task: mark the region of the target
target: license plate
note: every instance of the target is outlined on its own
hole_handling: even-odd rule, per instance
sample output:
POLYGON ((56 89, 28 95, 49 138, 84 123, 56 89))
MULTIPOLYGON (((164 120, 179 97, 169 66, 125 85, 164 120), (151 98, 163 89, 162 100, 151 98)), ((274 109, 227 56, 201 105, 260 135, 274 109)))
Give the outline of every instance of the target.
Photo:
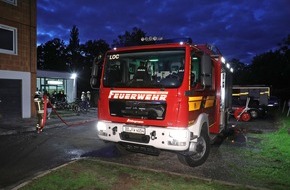
POLYGON ((145 134, 145 128, 141 127, 126 126, 124 126, 123 129, 124 132, 132 133, 141 134, 145 134))

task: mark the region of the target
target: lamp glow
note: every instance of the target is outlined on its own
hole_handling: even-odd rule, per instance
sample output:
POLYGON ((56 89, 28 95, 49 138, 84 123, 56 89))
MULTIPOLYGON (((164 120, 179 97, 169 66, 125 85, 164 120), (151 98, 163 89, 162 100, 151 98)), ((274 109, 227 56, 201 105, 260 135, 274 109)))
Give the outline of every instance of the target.
POLYGON ((72 79, 76 79, 77 78, 77 74, 76 73, 72 73, 70 78, 72 79))

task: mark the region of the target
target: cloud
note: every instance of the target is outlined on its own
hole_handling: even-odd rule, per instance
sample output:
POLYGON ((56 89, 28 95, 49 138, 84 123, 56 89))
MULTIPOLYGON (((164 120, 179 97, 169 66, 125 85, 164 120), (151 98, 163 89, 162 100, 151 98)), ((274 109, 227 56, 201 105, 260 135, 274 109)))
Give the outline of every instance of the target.
POLYGON ((228 59, 236 58, 246 62, 250 62, 253 56, 271 49, 290 33, 290 26, 287 20, 290 16, 290 1, 286 0, 278 0, 274 1, 262 0, 258 1, 246 0, 237 2, 230 0, 219 0, 215 1, 207 0, 173 0, 159 1, 147 0, 143 1, 129 0, 116 1, 110 0, 87 0, 81 1, 73 0, 67 1, 49 0, 37 1, 37 19, 38 43, 42 43, 56 37, 68 42, 70 31, 73 25, 77 26, 79 30, 79 36, 82 43, 88 40, 103 39, 109 44, 120 35, 124 34, 125 31, 131 31, 133 27, 137 27, 141 29, 149 35, 162 36, 166 38, 187 37, 191 37, 195 43, 212 43, 218 46, 228 59))

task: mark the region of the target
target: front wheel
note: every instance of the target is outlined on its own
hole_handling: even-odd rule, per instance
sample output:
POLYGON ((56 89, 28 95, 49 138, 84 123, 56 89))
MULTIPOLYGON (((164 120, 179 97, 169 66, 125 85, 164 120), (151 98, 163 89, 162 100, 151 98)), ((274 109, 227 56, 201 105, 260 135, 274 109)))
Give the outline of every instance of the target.
POLYGON ((75 113, 79 113, 80 111, 80 107, 77 105, 73 105, 72 109, 75 113))
POLYGON ((206 129, 204 128, 206 127, 205 125, 202 129, 200 137, 198 137, 196 147, 196 151, 194 152, 189 152, 189 151, 178 154, 178 158, 180 162, 191 167, 196 167, 202 165, 207 159, 209 155, 210 149, 210 140, 206 129))

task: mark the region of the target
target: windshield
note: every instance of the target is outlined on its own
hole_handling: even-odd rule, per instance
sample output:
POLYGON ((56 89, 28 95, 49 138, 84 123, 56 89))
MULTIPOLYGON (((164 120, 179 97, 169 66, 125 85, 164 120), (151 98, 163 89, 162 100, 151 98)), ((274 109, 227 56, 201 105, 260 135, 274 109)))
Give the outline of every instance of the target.
POLYGON ((124 87, 128 88, 132 87, 159 88, 174 88, 180 86, 183 80, 184 67, 185 49, 178 49, 170 50, 166 49, 166 50, 136 52, 109 54, 107 55, 104 69, 104 83, 103 83, 105 87, 124 87))

